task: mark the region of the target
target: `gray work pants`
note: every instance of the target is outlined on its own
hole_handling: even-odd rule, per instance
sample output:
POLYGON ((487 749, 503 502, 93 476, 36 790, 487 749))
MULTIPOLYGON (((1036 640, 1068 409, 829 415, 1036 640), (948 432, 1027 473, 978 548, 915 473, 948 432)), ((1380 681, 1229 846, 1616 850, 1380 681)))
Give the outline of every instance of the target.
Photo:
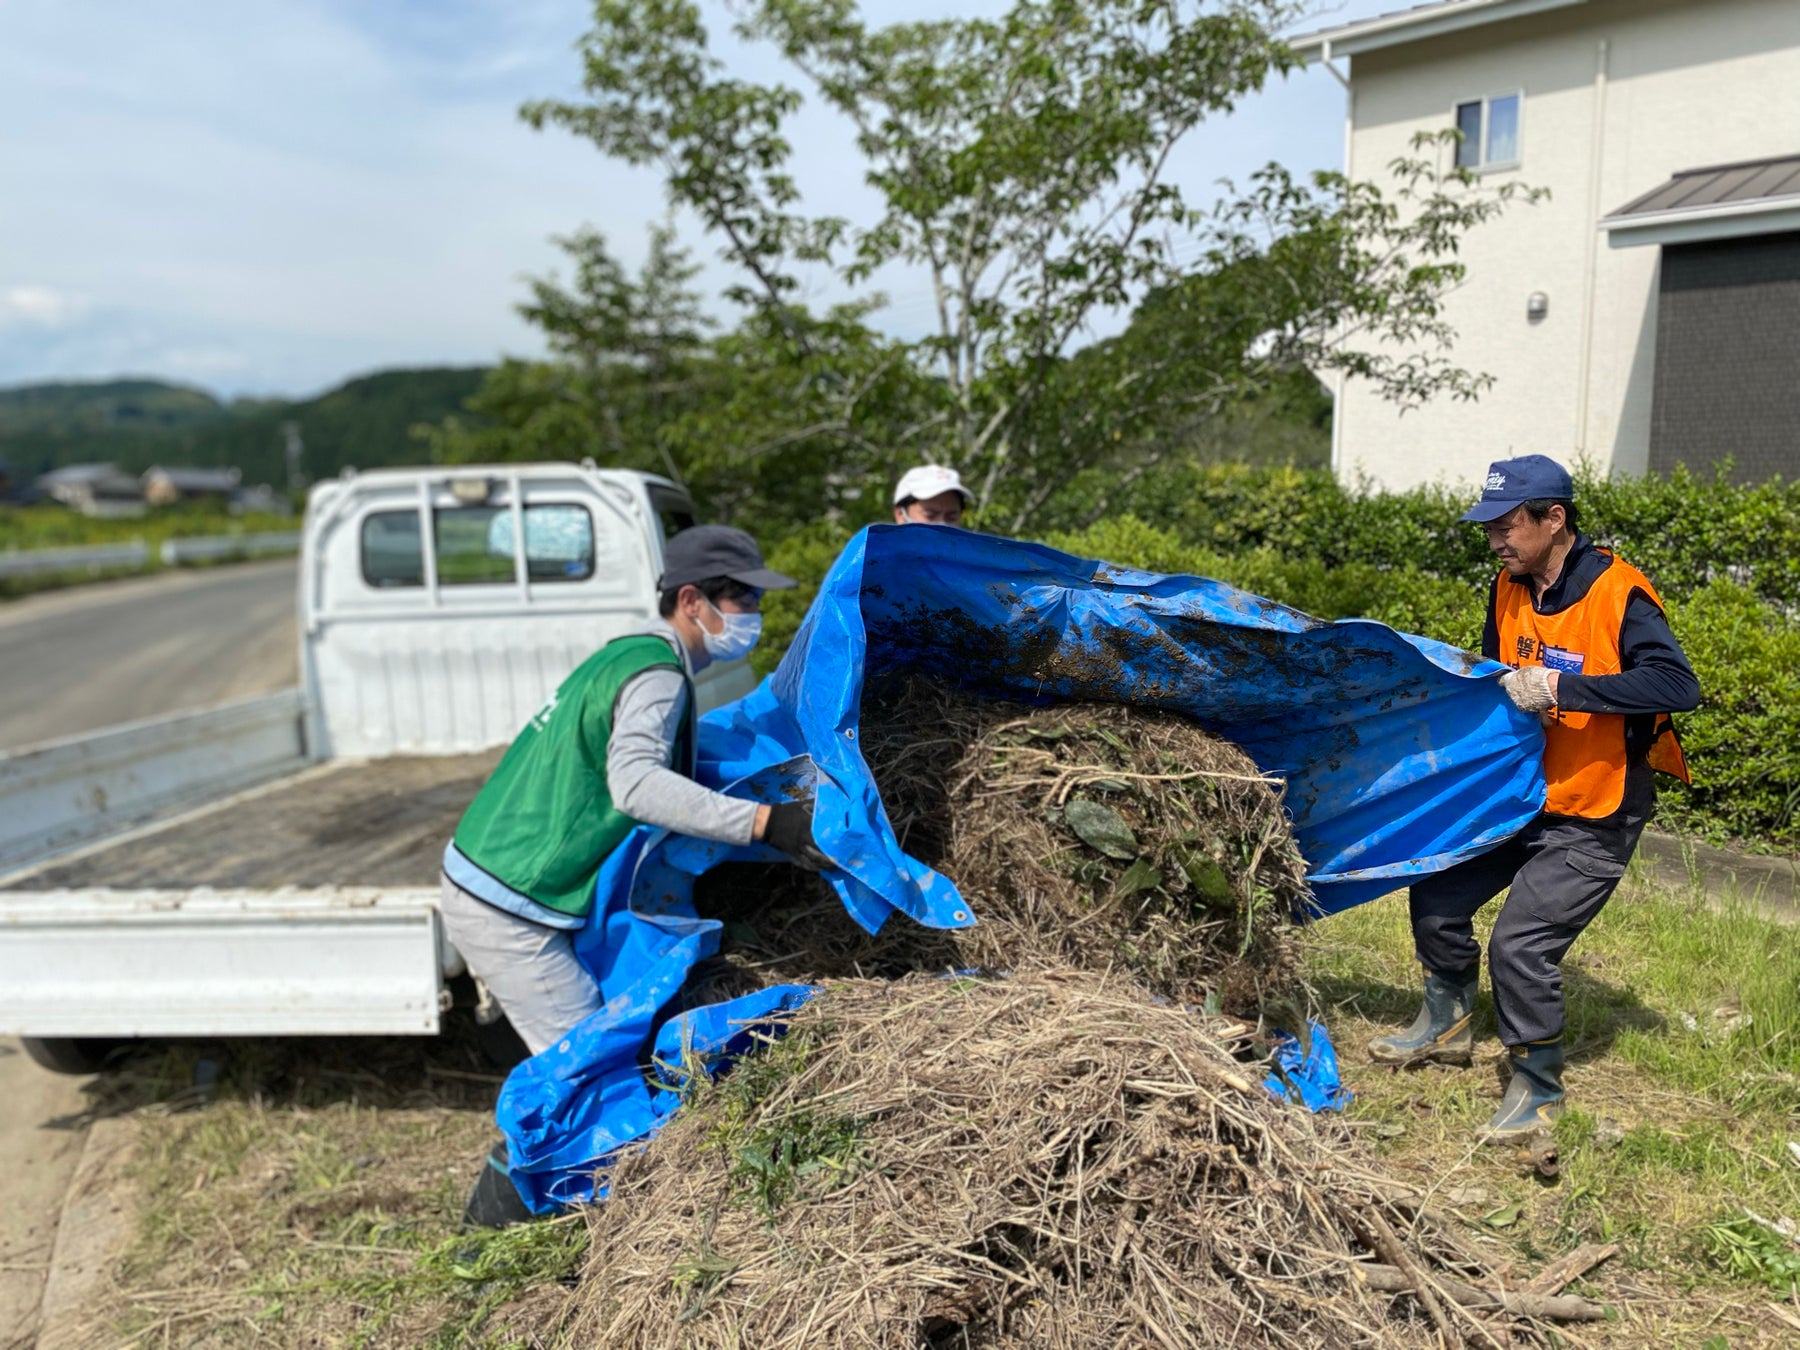
POLYGON ((571 932, 534 923, 482 901, 442 876, 440 910, 451 941, 474 974, 485 984, 533 1055, 540 1053, 603 1005, 598 985, 574 955, 571 932))
POLYGON ((1578 936, 1602 909, 1621 879, 1654 803, 1654 786, 1649 766, 1636 766, 1628 771, 1623 804, 1611 817, 1592 819, 1540 814, 1517 835, 1499 847, 1419 882, 1410 891, 1411 920, 1418 960, 1429 970, 1452 979, 1473 970, 1482 953, 1473 935, 1473 917, 1501 890, 1511 887, 1491 934, 1488 957, 1500 1038, 1507 1047, 1556 1039, 1564 1029, 1564 1002, 1560 964, 1578 936))

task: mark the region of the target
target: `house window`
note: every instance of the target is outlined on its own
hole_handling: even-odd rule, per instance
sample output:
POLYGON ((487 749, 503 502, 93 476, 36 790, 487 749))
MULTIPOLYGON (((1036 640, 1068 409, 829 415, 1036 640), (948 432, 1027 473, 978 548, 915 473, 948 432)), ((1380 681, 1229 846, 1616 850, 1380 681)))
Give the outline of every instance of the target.
POLYGON ((1456 152, 1457 168, 1480 170, 1517 167, 1520 159, 1520 119, 1522 95, 1517 92, 1460 103, 1454 109, 1455 126, 1461 137, 1456 152))

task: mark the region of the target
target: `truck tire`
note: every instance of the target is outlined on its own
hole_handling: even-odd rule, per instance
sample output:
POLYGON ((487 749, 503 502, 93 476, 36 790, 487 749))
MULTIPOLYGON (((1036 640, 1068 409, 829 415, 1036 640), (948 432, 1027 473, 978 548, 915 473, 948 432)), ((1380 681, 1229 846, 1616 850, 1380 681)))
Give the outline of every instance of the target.
POLYGON ((23 1037, 21 1042, 28 1056, 41 1067, 53 1072, 75 1075, 86 1075, 98 1072, 121 1043, 115 1040, 95 1038, 43 1038, 23 1037))

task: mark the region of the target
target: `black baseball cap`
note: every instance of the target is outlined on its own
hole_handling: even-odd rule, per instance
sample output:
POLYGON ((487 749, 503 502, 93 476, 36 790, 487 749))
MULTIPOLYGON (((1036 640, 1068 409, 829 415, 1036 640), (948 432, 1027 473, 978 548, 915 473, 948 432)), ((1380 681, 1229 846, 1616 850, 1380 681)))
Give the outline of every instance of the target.
POLYGON ((759 548, 754 539, 744 531, 721 525, 699 525, 680 531, 666 542, 664 552, 664 570, 657 589, 665 591, 723 576, 759 591, 792 589, 798 584, 794 579, 766 567, 759 548))
POLYGON ((1572 501, 1573 489, 1571 476, 1560 464, 1546 456, 1534 454, 1491 463, 1483 491, 1479 501, 1461 516, 1460 520, 1484 523, 1497 520, 1524 502, 1534 500, 1572 501))

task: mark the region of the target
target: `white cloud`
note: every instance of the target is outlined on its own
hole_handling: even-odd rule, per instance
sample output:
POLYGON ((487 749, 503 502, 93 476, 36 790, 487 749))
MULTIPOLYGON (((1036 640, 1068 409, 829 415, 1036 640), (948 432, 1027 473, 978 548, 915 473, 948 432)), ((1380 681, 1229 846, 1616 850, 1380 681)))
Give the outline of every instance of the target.
POLYGON ((45 286, 21 285, 0 290, 0 324, 17 323, 49 328, 63 328, 87 308, 81 298, 45 286))

